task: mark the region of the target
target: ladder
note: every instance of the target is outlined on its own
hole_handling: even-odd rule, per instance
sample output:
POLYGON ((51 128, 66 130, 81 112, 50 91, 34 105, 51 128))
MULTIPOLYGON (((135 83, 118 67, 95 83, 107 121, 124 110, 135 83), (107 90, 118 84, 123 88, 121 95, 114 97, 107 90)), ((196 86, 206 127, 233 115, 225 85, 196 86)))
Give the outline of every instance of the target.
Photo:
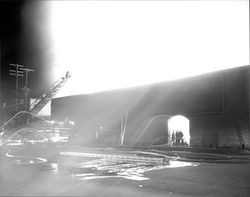
POLYGON ((29 111, 30 112, 37 115, 51 100, 58 92, 61 89, 71 76, 69 72, 67 72, 65 76, 59 79, 54 83, 37 99, 32 103, 31 103, 29 111))

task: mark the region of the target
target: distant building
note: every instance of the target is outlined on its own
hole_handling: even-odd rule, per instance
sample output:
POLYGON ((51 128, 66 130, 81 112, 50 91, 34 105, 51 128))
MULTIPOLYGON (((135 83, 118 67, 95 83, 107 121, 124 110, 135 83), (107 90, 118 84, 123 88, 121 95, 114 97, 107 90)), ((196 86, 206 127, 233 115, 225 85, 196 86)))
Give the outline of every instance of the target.
POLYGON ((168 143, 169 127, 169 120, 176 115, 180 115, 189 120, 190 146, 205 147, 219 147, 250 148, 250 133, 249 124, 250 120, 249 116, 250 98, 250 67, 248 66, 241 67, 214 72, 184 79, 130 88, 108 91, 86 95, 78 95, 52 99, 51 109, 52 119, 61 120, 69 119, 74 121, 78 130, 80 143, 85 144, 90 144, 96 142, 96 133, 101 126, 103 128, 98 137, 98 143, 105 145, 119 145, 121 138, 121 133, 125 130, 123 142, 124 146, 133 146, 135 145, 148 146, 154 143, 168 143))

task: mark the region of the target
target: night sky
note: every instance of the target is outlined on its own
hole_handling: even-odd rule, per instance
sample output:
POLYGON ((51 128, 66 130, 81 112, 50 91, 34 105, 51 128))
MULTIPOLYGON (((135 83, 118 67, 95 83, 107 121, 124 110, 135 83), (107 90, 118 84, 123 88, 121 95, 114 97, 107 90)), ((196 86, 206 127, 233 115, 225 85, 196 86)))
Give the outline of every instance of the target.
MULTIPOLYGON (((84 1, 0 1, 0 24, 1 30, 0 35, 1 57, 1 103, 14 101, 15 95, 15 77, 9 75, 10 63, 18 63, 35 70, 29 76, 28 86, 31 90, 30 97, 38 97, 58 78, 70 70, 72 77, 58 96, 62 96, 91 93, 101 91, 135 86, 187 77, 217 70, 245 65, 249 64, 249 23, 247 19, 249 15, 248 1, 159 1, 152 3, 148 0, 145 4, 140 1, 133 3, 129 1, 98 2, 84 1)), ((24 87, 24 77, 20 81, 20 88, 24 87)))
MULTIPOLYGON (((30 97, 36 97, 42 94, 42 93, 49 85, 52 81, 47 80, 47 76, 49 72, 49 66, 44 66, 44 58, 46 51, 46 46, 45 42, 41 43, 37 37, 39 29, 32 27, 34 19, 34 16, 32 16, 32 12, 29 12, 27 8, 27 2, 23 1, 1 1, 0 3, 1 15, 0 19, 1 27, 1 90, 2 88, 1 102, 12 103, 15 96, 15 76, 9 76, 9 69, 13 69, 15 68, 9 65, 11 63, 24 65, 27 68, 35 69, 35 72, 29 73, 28 86, 31 90, 30 97)), ((20 88, 24 87, 24 77, 19 79, 20 88)), ((36 7, 32 5, 34 9, 36 7)))

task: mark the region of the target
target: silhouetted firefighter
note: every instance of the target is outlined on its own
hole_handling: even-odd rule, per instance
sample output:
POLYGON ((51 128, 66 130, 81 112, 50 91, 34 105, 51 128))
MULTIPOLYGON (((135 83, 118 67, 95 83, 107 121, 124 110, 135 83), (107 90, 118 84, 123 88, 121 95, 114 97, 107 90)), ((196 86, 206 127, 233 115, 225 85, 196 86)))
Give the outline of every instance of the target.
POLYGON ((173 131, 171 138, 171 144, 172 146, 179 145, 183 145, 185 144, 184 140, 184 136, 182 132, 183 131, 180 131, 176 130, 178 131, 173 131))

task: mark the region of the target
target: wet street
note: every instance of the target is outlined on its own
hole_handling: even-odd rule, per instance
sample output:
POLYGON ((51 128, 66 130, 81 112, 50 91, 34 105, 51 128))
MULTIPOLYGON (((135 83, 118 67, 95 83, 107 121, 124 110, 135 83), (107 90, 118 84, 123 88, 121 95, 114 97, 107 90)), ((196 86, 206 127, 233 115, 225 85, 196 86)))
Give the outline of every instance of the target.
POLYGON ((27 145, 23 147, 14 146, 1 150, 1 159, 0 194, 3 196, 22 195, 73 196, 71 195, 84 196, 194 196, 250 196, 250 154, 247 152, 233 152, 227 153, 217 152, 197 152, 185 150, 174 150, 154 149, 146 150, 103 148, 87 148, 76 146, 56 146, 52 144, 41 145, 27 145))

